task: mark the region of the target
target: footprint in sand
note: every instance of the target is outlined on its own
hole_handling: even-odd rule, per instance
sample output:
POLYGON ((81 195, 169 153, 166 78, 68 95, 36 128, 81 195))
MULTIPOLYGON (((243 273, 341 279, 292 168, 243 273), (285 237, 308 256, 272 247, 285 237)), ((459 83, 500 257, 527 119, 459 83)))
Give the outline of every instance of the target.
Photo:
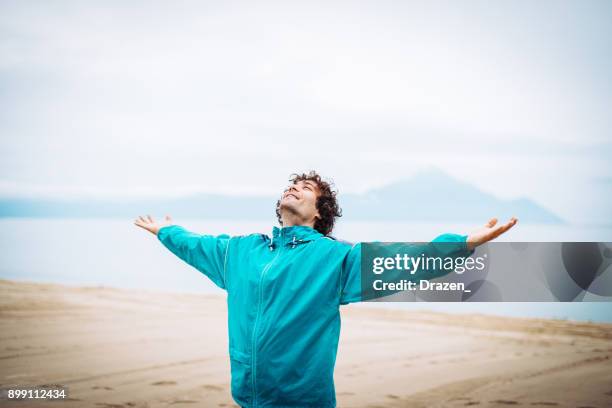
POLYGON ((155 386, 164 385, 174 385, 178 384, 174 381, 158 381, 150 384, 153 385, 157 385, 155 386))
POLYGON ((555 406, 559 405, 558 403, 554 402, 541 401, 539 402, 532 402, 530 405, 550 406, 555 406))
POLYGON ((470 401, 463 404, 466 406, 479 405, 480 403, 480 401, 470 401))
POLYGON ((113 390, 113 388, 112 387, 104 386, 93 386, 90 388, 95 389, 100 389, 109 390, 113 390))
POLYGON ((122 404, 104 403, 97 403, 94 405, 106 408, 124 408, 126 407, 122 404))
POLYGON ((178 404, 184 404, 182 403, 189 404, 197 403, 200 401, 194 400, 177 400, 170 402, 171 405, 178 404))
POLYGON ((494 400, 489 402, 494 403, 506 405, 517 405, 519 404, 518 401, 510 400, 494 400))
POLYGON ((399 399, 400 397, 396 395, 392 394, 387 394, 386 397, 392 399, 399 399))

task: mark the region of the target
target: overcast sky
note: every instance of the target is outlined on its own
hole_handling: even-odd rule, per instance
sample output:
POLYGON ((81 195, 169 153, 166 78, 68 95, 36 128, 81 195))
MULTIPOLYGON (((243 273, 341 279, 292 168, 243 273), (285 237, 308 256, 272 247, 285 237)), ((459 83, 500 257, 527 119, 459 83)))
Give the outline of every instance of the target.
POLYGON ((203 191, 237 194, 279 193, 290 173, 313 168, 333 179, 342 192, 356 192, 405 178, 421 169, 435 167, 503 198, 529 197, 572 222, 612 224, 612 81, 612 1, 578 1, 320 2, 90 2, 4 1, 0 2, 0 190, 1 196, 172 195, 203 191))

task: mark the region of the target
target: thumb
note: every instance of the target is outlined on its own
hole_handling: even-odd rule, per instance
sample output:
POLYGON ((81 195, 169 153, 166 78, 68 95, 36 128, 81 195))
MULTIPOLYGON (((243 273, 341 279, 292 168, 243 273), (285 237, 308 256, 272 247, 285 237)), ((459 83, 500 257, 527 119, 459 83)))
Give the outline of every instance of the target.
POLYGON ((172 220, 172 218, 168 215, 166 215, 165 218, 166 221, 171 222, 172 220))
POLYGON ((497 222, 498 221, 497 218, 492 218, 487 222, 488 223, 484 225, 487 227, 493 227, 497 222))

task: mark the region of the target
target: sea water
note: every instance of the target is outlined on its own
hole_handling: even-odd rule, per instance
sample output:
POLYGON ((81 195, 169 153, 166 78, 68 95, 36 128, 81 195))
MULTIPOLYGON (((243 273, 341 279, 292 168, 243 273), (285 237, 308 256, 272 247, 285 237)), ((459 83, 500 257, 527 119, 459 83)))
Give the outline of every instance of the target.
MULTIPOLYGON (((154 290, 223 294, 224 290, 218 288, 202 274, 174 256, 151 234, 133 224, 134 219, 1 218, 0 223, 0 279, 8 279, 93 286, 105 286, 154 290)), ((387 307, 414 310, 429 310, 456 313, 481 313, 514 316, 555 318, 612 322, 612 303, 501 302, 497 303, 430 303, 426 302, 406 303, 371 303, 367 302, 352 307, 387 307)), ((459 224, 404 222, 362 222, 341 220, 334 232, 335 237, 349 242, 370 241, 429 241, 444 232, 467 234, 479 226, 472 224, 459 224)), ((531 242, 589 241, 612 242, 612 228, 569 225, 542 225, 524 224, 520 223, 498 240, 504 241, 531 242)), ((237 235, 258 232, 270 235, 275 220, 262 221, 185 219, 174 222, 194 232, 205 234, 222 234, 237 235)))

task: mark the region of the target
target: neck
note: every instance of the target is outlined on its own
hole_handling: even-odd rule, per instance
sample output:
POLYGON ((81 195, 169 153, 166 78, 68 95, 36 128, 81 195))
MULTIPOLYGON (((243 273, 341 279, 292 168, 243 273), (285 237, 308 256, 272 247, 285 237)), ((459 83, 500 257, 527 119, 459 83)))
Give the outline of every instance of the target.
POLYGON ((307 226, 313 228, 314 228, 314 220, 307 221, 296 216, 292 214, 283 214, 281 217, 283 227, 300 226, 307 226))

